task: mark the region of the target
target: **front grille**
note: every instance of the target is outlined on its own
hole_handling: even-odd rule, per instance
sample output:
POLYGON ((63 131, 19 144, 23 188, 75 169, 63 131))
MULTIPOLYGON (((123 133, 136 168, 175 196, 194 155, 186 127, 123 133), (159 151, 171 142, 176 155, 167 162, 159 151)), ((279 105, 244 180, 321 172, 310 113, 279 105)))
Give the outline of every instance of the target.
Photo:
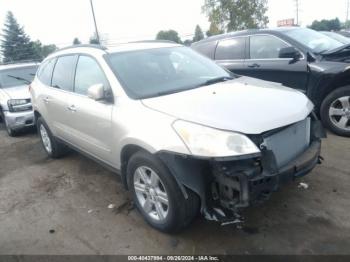
POLYGON ((276 160, 278 168, 282 167, 295 158, 304 151, 309 146, 310 142, 310 127, 311 121, 309 117, 304 120, 291 125, 284 129, 265 138, 263 144, 266 148, 274 153, 276 160))

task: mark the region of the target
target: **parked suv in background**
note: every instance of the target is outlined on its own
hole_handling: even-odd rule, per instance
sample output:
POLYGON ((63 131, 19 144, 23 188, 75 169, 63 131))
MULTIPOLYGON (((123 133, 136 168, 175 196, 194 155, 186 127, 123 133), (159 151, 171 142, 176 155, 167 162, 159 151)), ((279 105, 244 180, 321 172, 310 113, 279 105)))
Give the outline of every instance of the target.
POLYGON ((24 128, 34 126, 34 118, 28 86, 32 81, 35 75, 38 65, 33 63, 25 63, 21 64, 0 65, 0 115, 4 122, 7 131, 10 136, 16 135, 18 131, 24 128))
POLYGON ((228 223, 235 220, 238 209, 266 198, 284 182, 306 174, 318 163, 322 133, 322 127, 312 112, 313 104, 303 93, 271 83, 247 77, 237 77, 190 49, 171 42, 140 42, 121 45, 108 49, 96 46, 78 46, 61 50, 51 55, 42 63, 32 84, 31 93, 38 131, 47 154, 52 157, 62 156, 68 146, 77 150, 103 164, 120 175, 125 186, 132 192, 136 206, 149 224, 162 231, 171 232, 187 226, 195 217, 199 211, 208 219, 228 223))
POLYGON ((235 73, 281 83, 286 86, 301 90, 314 102, 317 112, 320 116, 324 125, 338 135, 350 136, 350 45, 342 43, 332 38, 310 29, 295 27, 273 29, 250 30, 214 36, 193 44, 192 48, 214 60, 220 65, 235 73))

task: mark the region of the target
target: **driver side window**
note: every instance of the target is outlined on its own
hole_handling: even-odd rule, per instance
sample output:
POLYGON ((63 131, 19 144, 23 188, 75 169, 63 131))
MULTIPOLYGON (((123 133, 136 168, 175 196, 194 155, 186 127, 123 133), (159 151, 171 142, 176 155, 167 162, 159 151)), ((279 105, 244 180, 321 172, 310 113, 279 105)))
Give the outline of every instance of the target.
POLYGON ((278 59, 279 57, 279 53, 281 49, 290 46, 284 42, 276 37, 267 35, 256 35, 250 37, 250 59, 278 59))

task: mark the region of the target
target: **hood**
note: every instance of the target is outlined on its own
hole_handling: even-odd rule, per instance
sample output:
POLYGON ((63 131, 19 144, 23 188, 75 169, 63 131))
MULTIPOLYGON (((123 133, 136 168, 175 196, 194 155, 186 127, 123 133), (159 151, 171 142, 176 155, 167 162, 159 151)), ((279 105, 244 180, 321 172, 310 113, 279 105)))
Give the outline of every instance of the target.
POLYGON ((21 85, 23 86, 18 86, 6 88, 2 88, 1 91, 3 91, 9 98, 10 99, 26 99, 30 98, 30 94, 28 89, 28 85, 21 85))
POLYGON ((293 89, 284 87, 279 84, 247 77, 240 77, 233 80, 169 95, 154 98, 144 99, 141 103, 150 108, 171 115, 177 118, 189 121, 219 129, 235 131, 247 134, 258 134, 303 120, 309 115, 313 108, 312 102, 303 94, 293 89))
POLYGON ((345 44, 341 46, 336 48, 322 53, 322 55, 329 55, 341 52, 342 51, 346 50, 350 48, 350 44, 345 44))

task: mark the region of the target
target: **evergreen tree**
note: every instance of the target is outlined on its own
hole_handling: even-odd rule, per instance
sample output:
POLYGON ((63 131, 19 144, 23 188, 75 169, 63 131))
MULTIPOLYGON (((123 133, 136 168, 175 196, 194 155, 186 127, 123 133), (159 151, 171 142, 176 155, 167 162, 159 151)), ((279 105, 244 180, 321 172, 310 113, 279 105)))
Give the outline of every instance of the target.
POLYGON ((202 30, 198 24, 195 29, 195 36, 194 34, 193 42, 196 42, 202 40, 204 37, 203 31, 202 30))
POLYGON ((39 59, 41 58, 38 51, 37 47, 34 42, 31 42, 30 38, 26 35, 23 28, 19 25, 12 12, 8 12, 7 14, 2 36, 1 45, 0 45, 3 57, 3 62, 8 62, 26 60, 39 59))
POLYGON ((74 38, 73 43, 73 45, 77 45, 81 44, 81 42, 78 38, 74 38))

